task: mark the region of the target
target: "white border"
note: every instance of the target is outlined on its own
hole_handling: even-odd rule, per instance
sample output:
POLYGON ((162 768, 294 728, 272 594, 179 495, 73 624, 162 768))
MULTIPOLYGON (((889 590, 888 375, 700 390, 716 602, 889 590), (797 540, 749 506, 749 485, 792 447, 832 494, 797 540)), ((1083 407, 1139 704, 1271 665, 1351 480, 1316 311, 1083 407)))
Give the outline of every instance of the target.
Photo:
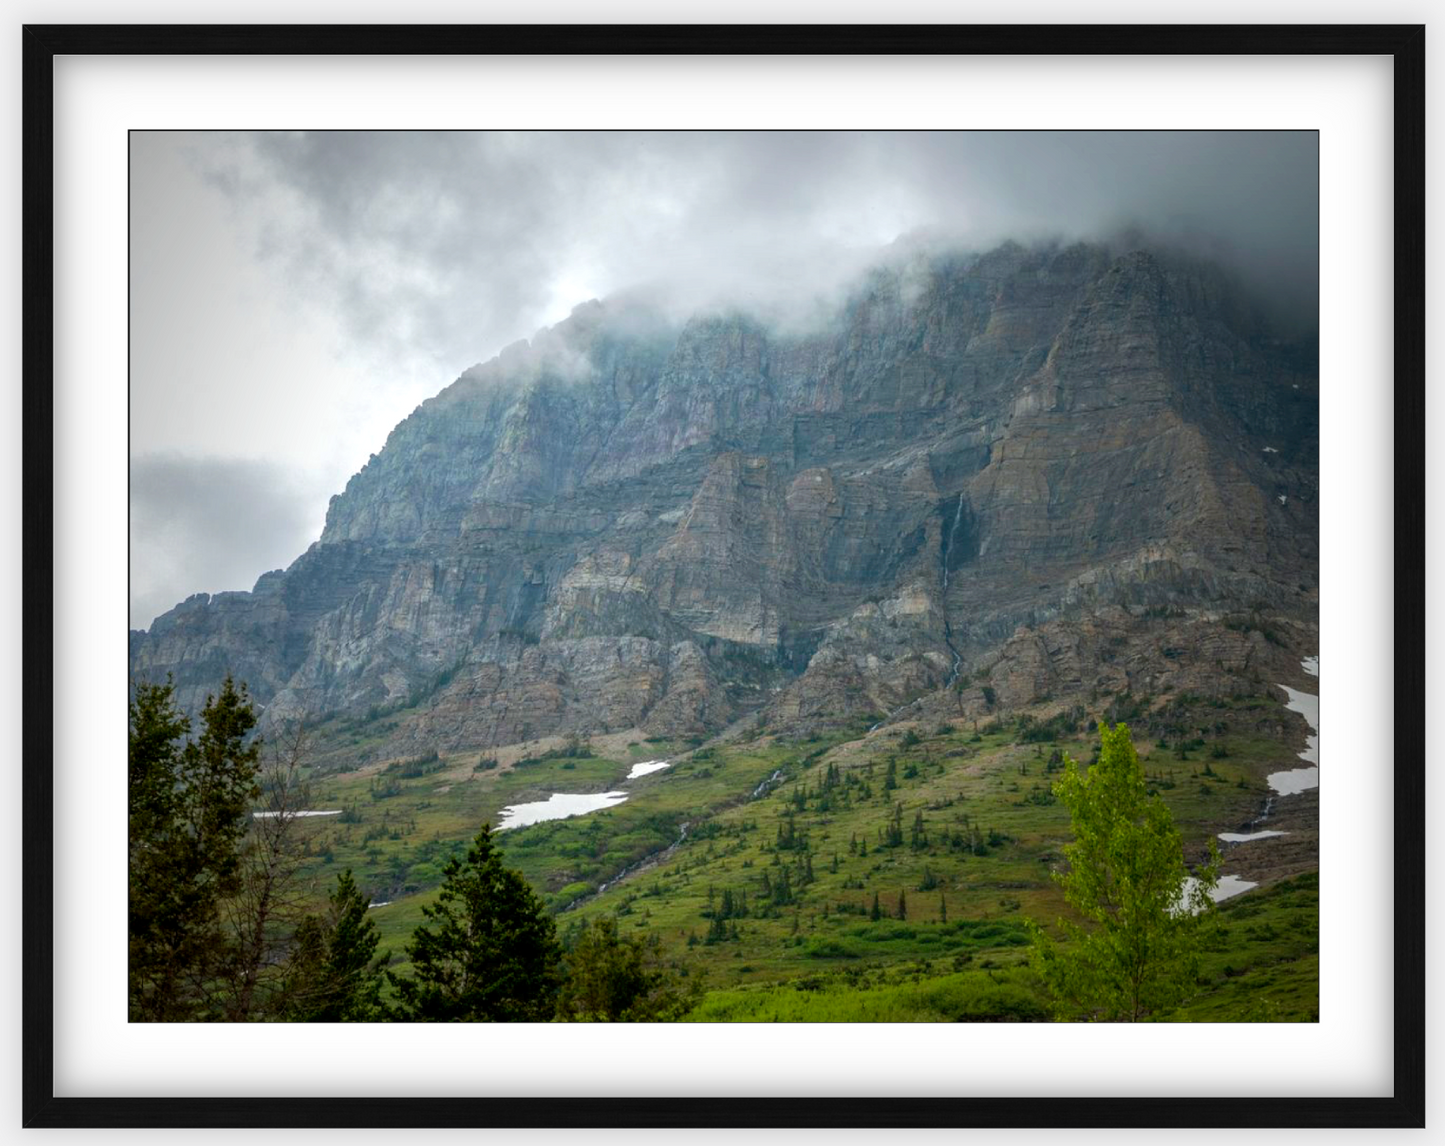
POLYGON ((716 60, 212 59, 66 57, 56 67, 56 661, 63 684, 56 705, 56 1093, 61 1095, 828 1094, 1110 1094, 1355 1095, 1388 1093, 1390 1069, 1392 832, 1387 767, 1393 756, 1392 648, 1378 637, 1392 631, 1392 432, 1388 403, 1391 316, 1390 63, 1336 58, 871 60, 867 68, 830 58, 716 60), (123 770, 118 766, 125 716, 119 702, 86 705, 87 721, 76 720, 76 697, 117 697, 125 666, 119 635, 124 625, 126 414, 125 130, 131 127, 502 126, 842 127, 1322 128, 1322 457, 1325 739, 1322 814, 1322 1023, 1317 1027, 1084 1027, 910 1028, 904 1033, 823 1027, 630 1029, 131 1027, 124 1022, 123 770))

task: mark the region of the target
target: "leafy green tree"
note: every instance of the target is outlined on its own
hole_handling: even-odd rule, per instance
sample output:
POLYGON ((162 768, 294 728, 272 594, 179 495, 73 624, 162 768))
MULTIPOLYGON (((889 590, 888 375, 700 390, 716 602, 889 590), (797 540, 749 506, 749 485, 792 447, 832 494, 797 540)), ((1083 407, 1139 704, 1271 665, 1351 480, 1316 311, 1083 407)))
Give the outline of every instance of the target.
POLYGON ((357 887, 349 868, 338 876, 337 885, 329 897, 329 909, 323 916, 309 915, 298 926, 285 980, 286 1017, 295 1021, 322 1022, 367 1021, 381 1017, 380 991, 382 984, 381 972, 372 966, 379 937, 374 923, 368 916, 368 903, 357 887))
POLYGON ((246 742, 257 721, 246 688, 227 677, 219 694, 208 698, 201 714, 201 733, 190 740, 191 721, 176 707, 173 684, 134 686, 129 709, 129 909, 128 914, 129 1012, 136 1021, 179 1021, 218 1016, 213 992, 228 950, 221 931, 220 906, 240 885, 240 843, 247 829, 247 809, 258 794, 259 740, 246 742))
POLYGON ((1211 861, 1190 877, 1184 862, 1180 836, 1162 799, 1147 794, 1144 776, 1126 724, 1101 729, 1100 758, 1085 772, 1069 757, 1053 791, 1071 812, 1075 841, 1063 848, 1068 870, 1055 873, 1069 905, 1083 917, 1088 926, 1058 921, 1069 942, 1057 946, 1034 924, 1035 964, 1054 996, 1058 1018, 1136 1021, 1165 1013, 1181 1004, 1195 989, 1202 928, 1211 924, 1211 892, 1218 882, 1218 854, 1211 843, 1211 861))
POLYGON ((695 1005, 701 996, 701 979, 691 977, 690 983, 682 977, 679 969, 666 963, 661 956, 660 943, 655 935, 644 938, 620 936, 614 918, 600 918, 585 927, 564 959, 564 980, 559 994, 558 1017, 572 1021, 649 1022, 677 1020, 695 1005))
POLYGON ((410 1021, 547 1021, 556 1008, 560 952, 552 919, 520 873, 506 867, 490 828, 484 825, 462 861, 452 856, 443 871, 444 879, 435 905, 421 908, 429 923, 416 928, 406 948, 412 964, 412 977, 404 978, 387 972, 400 1002, 397 1017, 410 1021))

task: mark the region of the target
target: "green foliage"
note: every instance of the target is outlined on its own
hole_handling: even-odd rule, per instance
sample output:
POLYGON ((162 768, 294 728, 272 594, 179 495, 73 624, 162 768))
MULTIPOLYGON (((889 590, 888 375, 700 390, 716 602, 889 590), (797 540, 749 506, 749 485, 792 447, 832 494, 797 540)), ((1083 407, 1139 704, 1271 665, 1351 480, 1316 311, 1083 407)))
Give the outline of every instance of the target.
POLYGON ((615 919, 603 917, 586 925, 564 958, 564 978, 558 999, 558 1017, 568 1021, 649 1022, 676 1020, 697 1004, 703 992, 700 977, 684 977, 679 968, 664 961, 656 935, 645 938, 620 936, 615 919))
POLYGON ((972 971, 925 978, 899 970, 880 983, 849 972, 805 981, 773 985, 763 990, 713 991, 687 1017, 689 1021, 716 1022, 1008 1022, 1047 1020, 1048 1014, 1038 996, 1032 976, 1026 970, 972 971))
POLYGON ((393 762, 383 770, 382 775, 410 779, 419 778, 443 769, 444 765, 437 751, 433 750, 425 754, 393 762))
POLYGON ((560 951, 554 925, 542 902, 519 873, 505 866, 490 827, 483 826, 462 860, 448 859, 436 904, 421 908, 428 923, 418 927, 405 947, 412 964, 412 977, 387 975, 399 998, 398 1018, 411 1021, 542 1021, 551 1018, 556 1005, 560 951))
POLYGON ((288 1018, 297 1021, 322 1022, 368 1021, 382 1017, 380 1004, 381 972, 372 965, 379 938, 374 924, 368 917, 368 900, 359 892, 349 869, 339 875, 325 914, 307 916, 297 929, 285 990, 288 1018))
POLYGON ((1023 743, 1041 743, 1054 741, 1070 734, 1076 733, 1084 717, 1084 710, 1080 705, 1058 713, 1044 721, 1039 721, 1027 714, 1021 714, 1016 721, 1018 739, 1023 743))
POLYGON ((1126 724, 1102 730, 1100 758, 1086 773, 1070 758, 1054 791, 1071 812, 1075 841, 1063 849, 1069 869, 1056 875, 1067 901, 1090 926, 1059 922, 1071 942, 1061 948, 1035 929, 1035 965, 1054 996, 1058 1017, 1136 1021, 1165 1014, 1183 1003, 1196 989, 1200 943, 1212 906, 1209 893, 1218 882, 1217 855, 1188 885, 1180 838, 1169 810, 1157 796, 1147 796, 1143 773, 1126 724))
POLYGON ((258 794, 259 742, 245 742, 257 721, 245 688, 227 677, 219 695, 208 697, 201 715, 201 733, 189 741, 190 720, 176 708, 173 685, 136 684, 129 708, 129 1012, 133 1021, 183 1021, 215 1015, 213 988, 227 957, 220 916, 222 903, 240 888, 240 843, 246 831, 248 805, 258 794))

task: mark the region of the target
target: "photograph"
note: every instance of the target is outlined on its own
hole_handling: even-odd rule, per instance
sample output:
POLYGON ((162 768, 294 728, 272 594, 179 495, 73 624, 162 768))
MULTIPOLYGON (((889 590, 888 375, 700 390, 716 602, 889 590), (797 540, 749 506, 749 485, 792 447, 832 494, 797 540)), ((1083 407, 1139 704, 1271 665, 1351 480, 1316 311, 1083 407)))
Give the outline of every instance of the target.
POLYGON ((134 131, 128 133, 129 544, 128 1022, 1315 1023, 1320 1022, 1320 136, 1316 130, 134 131))

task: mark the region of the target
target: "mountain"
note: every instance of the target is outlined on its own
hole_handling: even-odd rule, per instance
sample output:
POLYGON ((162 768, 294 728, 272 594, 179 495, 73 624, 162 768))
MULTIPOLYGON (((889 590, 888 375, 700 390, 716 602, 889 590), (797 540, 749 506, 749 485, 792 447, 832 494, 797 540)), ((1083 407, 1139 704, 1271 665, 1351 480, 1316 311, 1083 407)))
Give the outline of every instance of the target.
POLYGON ((1228 695, 1245 679, 1280 679, 1318 646, 1318 369, 1315 342, 1283 339, 1224 270, 1180 253, 1085 244, 1028 248, 1011 243, 983 255, 911 254, 873 270, 827 320, 803 329, 728 310, 677 321, 634 299, 587 302, 563 322, 466 373, 404 420, 330 506, 323 535, 287 569, 262 575, 252 592, 193 596, 130 637, 131 677, 174 677, 182 703, 195 709, 228 671, 249 683, 269 722, 349 723, 372 733, 344 751, 375 758, 417 750, 483 748, 564 732, 711 735, 744 718, 799 732, 898 709, 965 716, 1117 693, 1228 695))

